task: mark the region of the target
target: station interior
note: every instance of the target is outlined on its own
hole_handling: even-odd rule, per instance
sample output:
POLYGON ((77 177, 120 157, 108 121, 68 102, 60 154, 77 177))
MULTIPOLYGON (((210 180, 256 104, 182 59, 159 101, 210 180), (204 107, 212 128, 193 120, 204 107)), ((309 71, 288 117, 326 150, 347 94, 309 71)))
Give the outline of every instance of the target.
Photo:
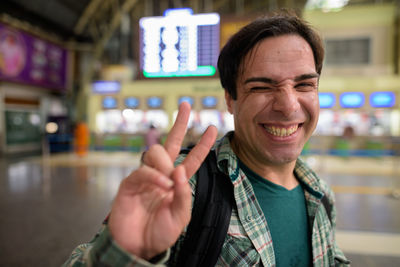
POLYGON ((299 0, 78 0, 2 0, 0 8, 0 266, 59 266, 66 261, 75 247, 92 239, 108 214, 121 181, 139 166, 141 154, 147 149, 144 137, 151 124, 159 130, 164 140, 176 117, 179 104, 183 101, 190 102, 192 109, 188 127, 196 141, 210 124, 216 125, 220 137, 234 129, 233 117, 226 109, 224 94, 216 68, 219 51, 233 33, 257 17, 282 8, 293 10, 311 24, 323 37, 326 53, 319 85, 320 117, 315 131, 305 146, 301 156, 321 178, 327 181, 335 193, 337 212, 337 242, 353 266, 400 266, 400 0, 299 0), (184 21, 178 16, 186 16, 184 21))

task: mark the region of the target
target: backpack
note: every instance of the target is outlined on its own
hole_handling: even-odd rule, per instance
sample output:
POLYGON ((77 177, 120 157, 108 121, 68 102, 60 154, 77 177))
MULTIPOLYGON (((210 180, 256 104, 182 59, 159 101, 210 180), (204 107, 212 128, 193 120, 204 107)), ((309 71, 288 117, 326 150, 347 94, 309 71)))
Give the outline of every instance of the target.
MULTIPOLYGON (((234 204, 233 186, 228 175, 219 171, 217 167, 217 160, 215 152, 211 150, 197 172, 196 194, 193 205, 192 212, 192 216, 180 251, 176 262, 178 267, 194 267, 198 266, 200 267, 215 266, 223 245, 228 229, 230 221, 233 202, 234 204)), ((183 150, 182 153, 188 153, 190 150, 183 150)))
MULTIPOLYGON (((232 209, 234 203, 233 186, 228 175, 220 171, 217 166, 217 158, 214 150, 211 150, 197 172, 196 194, 193 205, 191 220, 187 228, 187 231, 177 258, 177 267, 207 267, 215 266, 221 251, 228 229, 230 221, 232 209)), ((324 206, 330 222, 332 223, 331 218, 331 213, 332 207, 325 194, 321 201, 324 206)), ((185 149, 180 152, 186 154, 191 150, 185 149)))

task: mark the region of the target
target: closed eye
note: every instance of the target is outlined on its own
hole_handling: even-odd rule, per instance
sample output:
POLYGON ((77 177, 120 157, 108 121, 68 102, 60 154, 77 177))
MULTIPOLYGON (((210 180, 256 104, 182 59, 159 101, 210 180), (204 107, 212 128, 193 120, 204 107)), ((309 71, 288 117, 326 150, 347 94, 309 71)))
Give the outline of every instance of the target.
POLYGON ((273 89, 271 87, 261 86, 257 86, 255 87, 251 87, 250 90, 253 91, 258 91, 269 90, 273 89))
POLYGON ((295 88, 298 90, 305 90, 303 91, 313 90, 317 87, 316 86, 314 83, 308 82, 301 82, 303 83, 299 83, 295 85, 295 88))

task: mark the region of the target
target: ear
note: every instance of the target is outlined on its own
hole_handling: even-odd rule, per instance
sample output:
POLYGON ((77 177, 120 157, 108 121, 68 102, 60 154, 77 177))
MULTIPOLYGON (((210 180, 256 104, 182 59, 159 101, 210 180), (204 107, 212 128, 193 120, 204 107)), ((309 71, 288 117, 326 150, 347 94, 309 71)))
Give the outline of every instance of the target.
POLYGON ((228 92, 229 91, 225 90, 225 99, 227 107, 228 112, 231 114, 233 114, 233 101, 234 101, 231 96, 228 92))

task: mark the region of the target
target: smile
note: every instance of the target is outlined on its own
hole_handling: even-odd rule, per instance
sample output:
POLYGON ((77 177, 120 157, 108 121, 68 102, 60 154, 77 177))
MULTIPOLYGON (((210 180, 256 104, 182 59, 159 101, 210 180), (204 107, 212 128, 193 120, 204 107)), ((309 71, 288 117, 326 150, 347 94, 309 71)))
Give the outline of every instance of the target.
POLYGON ((289 127, 285 127, 271 126, 265 125, 263 126, 266 131, 271 134, 275 136, 282 137, 286 137, 291 135, 295 132, 296 132, 299 127, 299 125, 297 124, 289 127))

